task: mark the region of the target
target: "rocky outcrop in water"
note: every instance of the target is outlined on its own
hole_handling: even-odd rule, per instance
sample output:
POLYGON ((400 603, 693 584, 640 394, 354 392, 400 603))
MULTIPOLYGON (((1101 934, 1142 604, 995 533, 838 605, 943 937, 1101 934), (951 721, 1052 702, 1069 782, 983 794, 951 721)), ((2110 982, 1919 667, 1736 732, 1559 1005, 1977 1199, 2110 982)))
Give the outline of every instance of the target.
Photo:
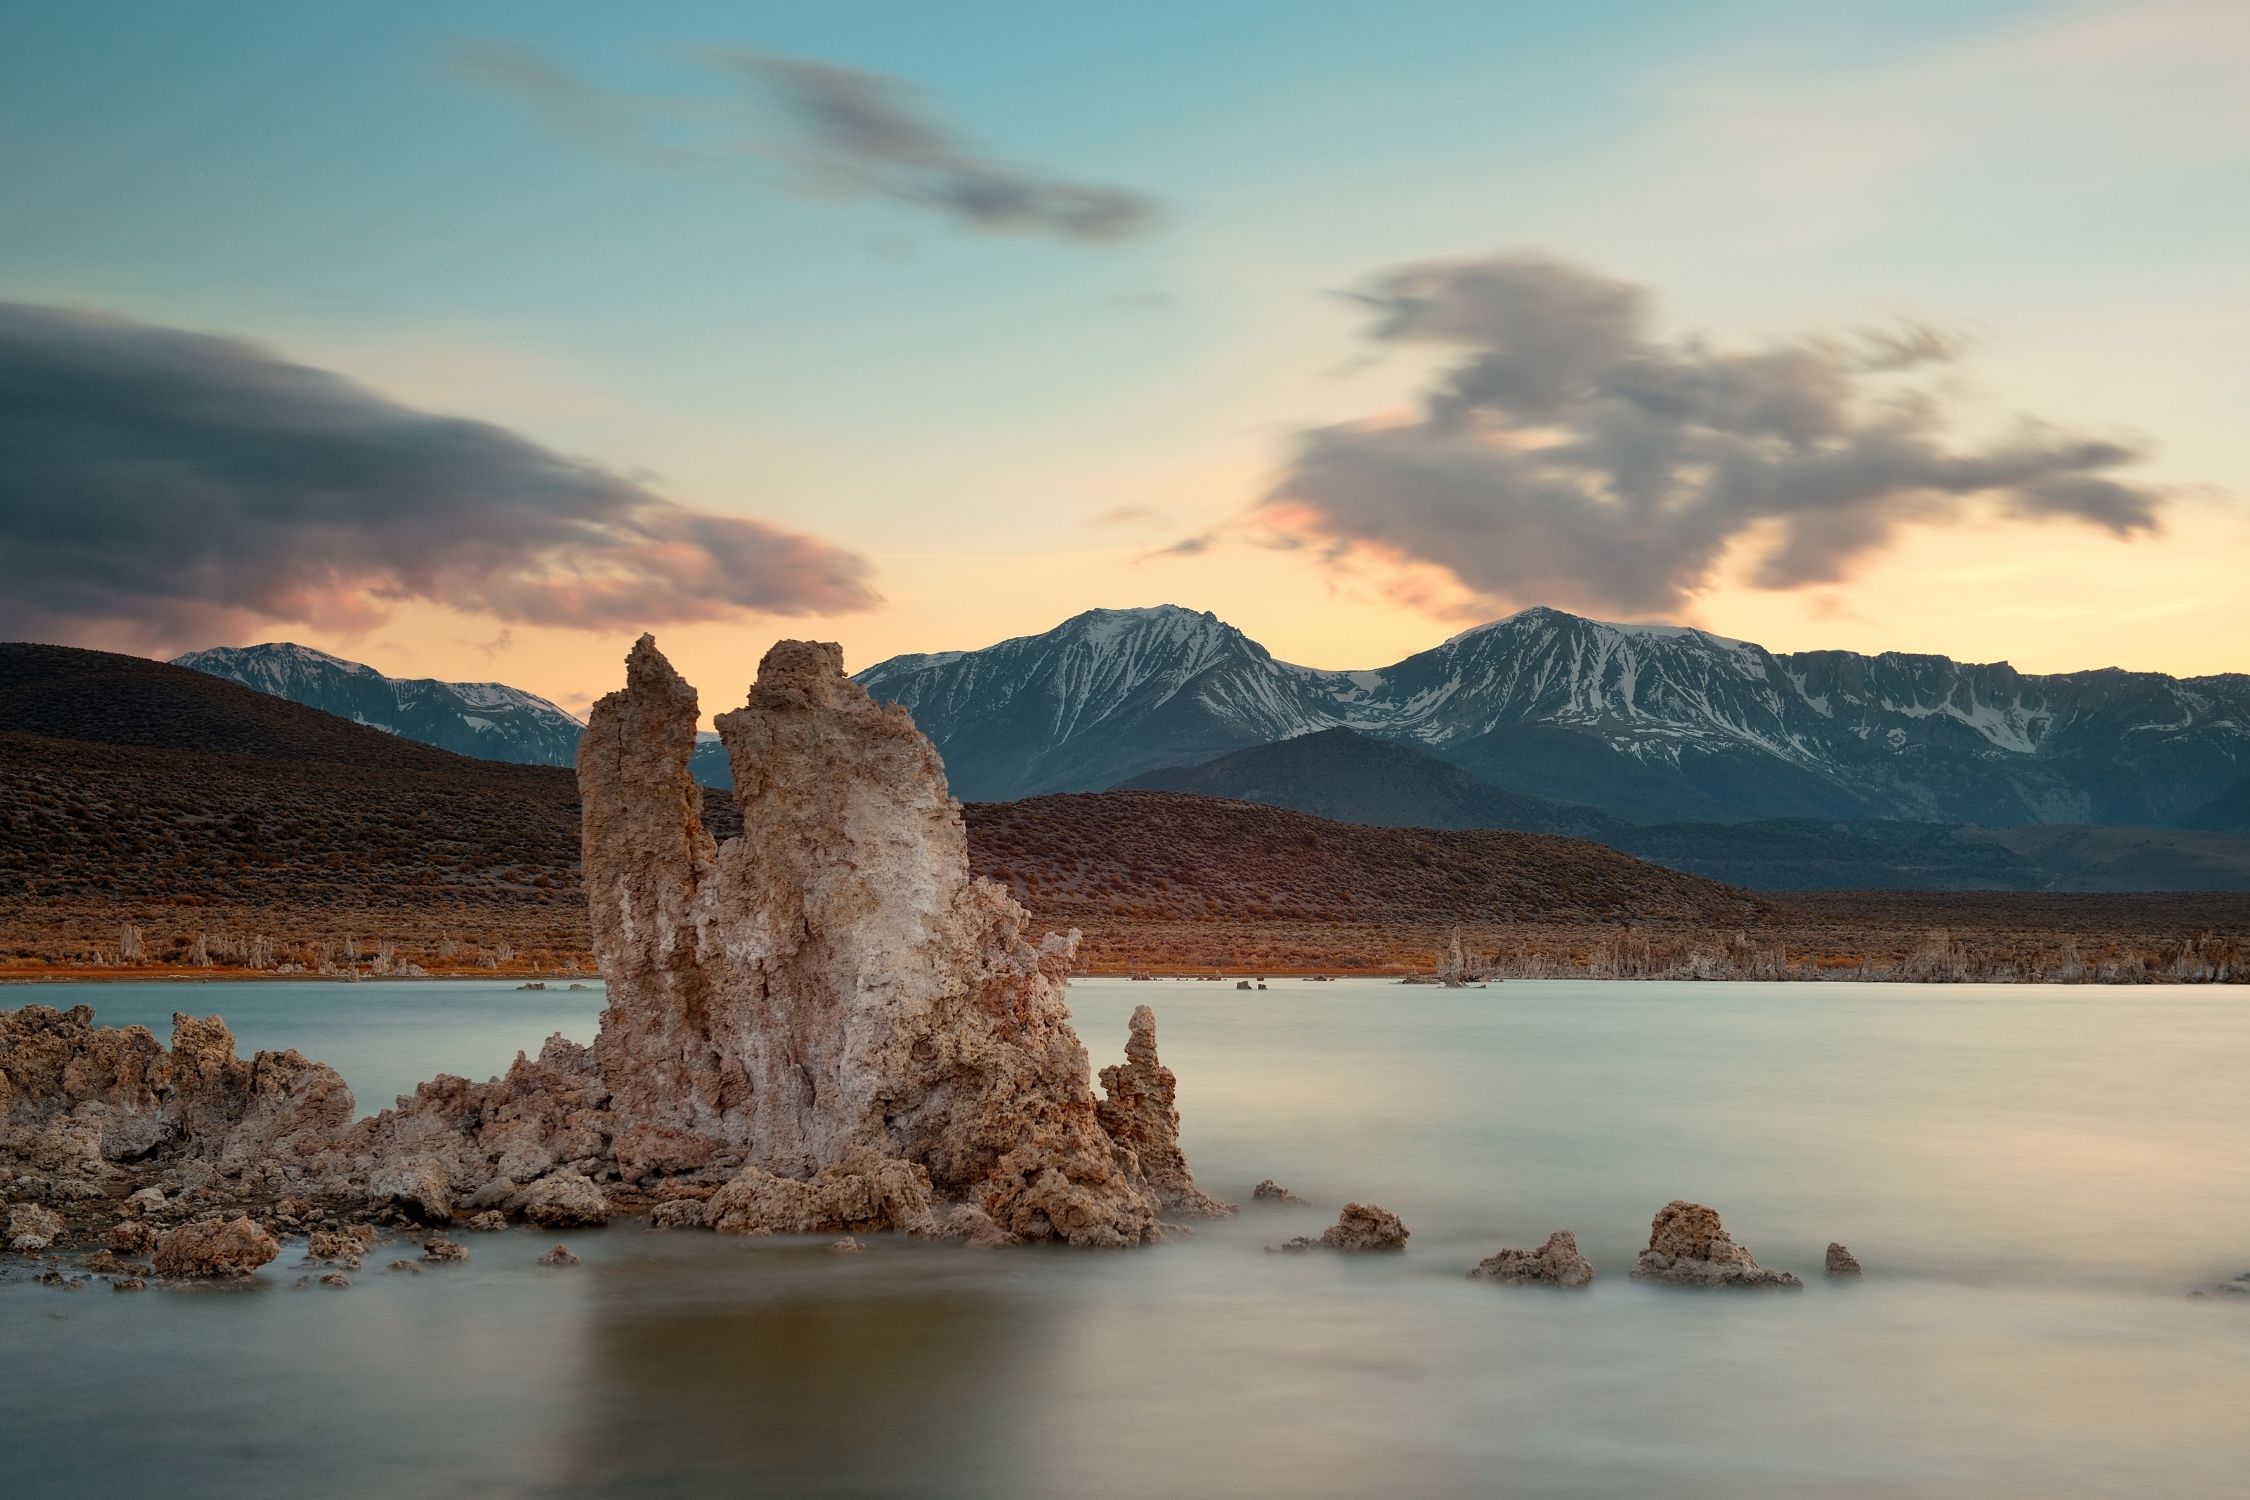
POLYGON ((1345 1205, 1336 1224, 1329 1227, 1316 1239, 1299 1236, 1278 1247, 1282 1253, 1295 1253, 1315 1249, 1332 1249, 1352 1252, 1404 1250, 1410 1232, 1398 1216, 1378 1206, 1352 1202, 1345 1205))
POLYGON ((1863 1274, 1861 1265, 1845 1245, 1832 1241, 1825 1251, 1825 1271, 1828 1276, 1835 1277, 1858 1276, 1863 1274))
POLYGON ((1553 1233, 1538 1250, 1505 1248, 1483 1261, 1469 1273, 1470 1277, 1510 1284, 1536 1284, 1582 1288, 1595 1278, 1595 1270, 1580 1252, 1573 1231, 1561 1230, 1553 1233))
POLYGON ((1803 1285, 1794 1274, 1760 1267, 1747 1248, 1733 1242, 1715 1209, 1676 1199, 1659 1211, 1652 1221, 1650 1241, 1631 1274, 1633 1279, 1696 1287, 1750 1287, 1793 1288, 1803 1285))
POLYGON ((1264 1179, 1254 1186, 1252 1197, 1254 1201, 1266 1202, 1284 1206, 1306 1206, 1307 1201, 1284 1186, 1271 1179, 1264 1179))
POLYGON ((225 1176, 256 1190, 283 1191, 349 1120, 354 1106, 348 1089, 335 1072, 292 1051, 264 1051, 247 1061, 236 1057, 233 1036, 219 1019, 174 1015, 172 1048, 164 1048, 145 1027, 96 1028, 90 1006, 63 1011, 35 1005, 0 1014, 0 1182, 12 1178, 52 1203, 106 1198, 157 1166, 193 1162, 190 1185, 225 1176))
MULTIPOLYGON (((595 1059, 615 1117, 708 1141, 751 1176, 710 1221, 746 1230, 832 1222, 826 1205, 763 1179, 857 1191, 843 1179, 898 1181, 889 1163, 927 1174, 931 1199, 969 1201, 1008 1235, 1085 1244, 1136 1244, 1155 1236, 1159 1198, 1099 1124, 1087 1061, 1061 999, 1075 938, 1025 939, 1025 913, 999 886, 969 876, 964 828, 935 751, 900 707, 878 705, 844 675, 836 646, 785 640, 768 653, 746 706, 718 718, 742 815, 742 835, 717 846, 700 824, 700 792, 688 771, 698 713, 695 695, 645 637, 628 659, 628 686, 596 705, 580 755, 585 871, 595 946, 611 988, 595 1059)), ((876 1192, 904 1221, 832 1227, 921 1229, 928 1215, 909 1190, 876 1192)))
POLYGON ((1097 1106, 1097 1119, 1110 1140, 1134 1153, 1144 1178, 1166 1211, 1198 1217, 1233 1216, 1237 1209, 1198 1189, 1180 1146, 1175 1074, 1158 1059, 1154 1011, 1142 1004, 1131 1015, 1124 1063, 1103 1067, 1099 1077, 1105 1097, 1097 1106))
POLYGON ((161 1276, 185 1279, 244 1278, 279 1255, 279 1244, 273 1235, 246 1215, 230 1219, 206 1218, 169 1230, 157 1238, 152 1259, 154 1270, 161 1276))
POLYGON ((745 708, 720 716, 743 832, 718 844, 701 824, 701 792, 688 772, 698 716, 696 696, 645 637, 627 659, 627 686, 597 704, 580 750, 585 887, 610 1001, 591 1049, 557 1038, 484 1084, 442 1075, 359 1123, 340 1077, 290 1051, 240 1060, 222 1023, 177 1016, 170 1050, 140 1028, 95 1029, 88 1009, 0 1014, 0 1182, 12 1195, 68 1204, 161 1184, 156 1214, 227 1204, 255 1207, 293 1233, 305 1208, 437 1225, 499 1213, 551 1227, 585 1225, 650 1206, 656 1222, 744 1232, 903 1230, 993 1244, 1054 1238, 1078 1245, 1135 1245, 1160 1237, 1159 1214, 1228 1212, 1196 1187, 1179 1148, 1174 1076, 1156 1060, 1152 1019, 1143 1011, 1102 1101, 1062 999, 1076 934, 1027 939, 1025 913, 1002 887, 969 875, 964 828, 935 751, 900 707, 879 705, 843 674, 837 646, 784 640, 767 654, 745 708))

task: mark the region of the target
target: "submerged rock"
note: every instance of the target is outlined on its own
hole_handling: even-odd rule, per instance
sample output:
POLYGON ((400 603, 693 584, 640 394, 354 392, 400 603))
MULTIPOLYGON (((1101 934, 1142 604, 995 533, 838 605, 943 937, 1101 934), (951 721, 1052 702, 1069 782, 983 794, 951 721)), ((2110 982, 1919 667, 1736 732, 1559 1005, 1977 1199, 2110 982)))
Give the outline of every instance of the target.
POLYGON ((434 1236, 424 1241, 422 1261, 433 1264, 463 1263, 471 1259, 468 1250, 458 1243, 444 1236, 434 1236))
POLYGON ((580 1258, 565 1245, 557 1244, 537 1258, 537 1263, 542 1266, 561 1267, 580 1265, 580 1258))
POLYGON ((1857 1276, 1863 1274, 1861 1264, 1842 1243, 1832 1242, 1827 1247, 1825 1257, 1825 1272, 1832 1277, 1857 1276))
POLYGON ((1199 1217, 1233 1216, 1237 1209, 1198 1189, 1179 1145, 1180 1118, 1176 1106, 1176 1076, 1158 1060, 1154 1010, 1140 1004, 1130 1018, 1124 1063, 1103 1068, 1099 1076, 1105 1097, 1096 1107, 1099 1124, 1113 1142, 1134 1152, 1144 1178, 1166 1211, 1199 1217))
POLYGON ((1682 1200, 1673 1200, 1654 1216, 1649 1247, 1642 1252, 1631 1278, 1685 1286, 1794 1288, 1803 1285, 1794 1274, 1760 1267, 1747 1248, 1733 1242, 1715 1210, 1682 1200))
POLYGON ((1271 1179, 1263 1179, 1254 1187, 1252 1196, 1254 1201, 1267 1202, 1287 1206, 1308 1206, 1307 1201, 1271 1179))
POLYGON ((207 1218, 165 1232, 156 1239, 152 1261, 155 1272, 162 1276, 186 1279, 245 1278, 278 1256, 280 1247, 274 1236, 247 1216, 231 1219, 207 1218))
POLYGON ((1483 1261, 1469 1273, 1471 1279, 1484 1279, 1510 1284, 1537 1284, 1571 1287, 1584 1287, 1595 1278, 1595 1270, 1580 1252, 1572 1230, 1556 1230, 1538 1250, 1504 1249, 1483 1261))

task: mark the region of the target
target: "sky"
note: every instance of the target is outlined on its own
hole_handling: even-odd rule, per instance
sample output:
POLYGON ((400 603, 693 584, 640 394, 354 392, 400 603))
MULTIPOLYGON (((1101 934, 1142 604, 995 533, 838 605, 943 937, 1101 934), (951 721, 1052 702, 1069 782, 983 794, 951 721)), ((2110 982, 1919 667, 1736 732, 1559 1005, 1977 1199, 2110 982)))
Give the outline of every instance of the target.
POLYGON ((2095 4, 1255 3, 1072 8, 1033 4, 14 4, 0 32, 0 635, 165 655, 200 646, 293 639, 403 675, 506 680, 582 710, 643 628, 723 708, 778 635, 841 640, 850 666, 1040 631, 1083 609, 1173 602, 1216 612, 1289 661, 1374 667, 1535 602, 1606 618, 1688 623, 1774 647, 1928 651, 2046 671, 2113 665, 2194 675, 2250 666, 2250 23, 2235 0, 2095 4))

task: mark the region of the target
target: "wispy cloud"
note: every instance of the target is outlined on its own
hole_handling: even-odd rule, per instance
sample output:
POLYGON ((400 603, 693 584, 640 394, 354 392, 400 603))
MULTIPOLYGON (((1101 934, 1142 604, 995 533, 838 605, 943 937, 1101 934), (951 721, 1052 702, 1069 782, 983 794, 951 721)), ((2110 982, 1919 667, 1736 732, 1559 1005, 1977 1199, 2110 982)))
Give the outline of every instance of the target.
POLYGON ((1117 240, 1144 232, 1156 222, 1157 206, 1149 196, 1126 188, 1084 181, 981 154, 947 127, 899 79, 810 59, 743 51, 717 53, 712 61, 748 86, 746 105, 766 105, 786 133, 777 140, 759 134, 762 121, 742 108, 694 109, 616 95, 514 48, 484 41, 460 46, 455 58, 466 74, 522 100, 554 129, 627 158, 674 165, 735 159, 776 161, 825 191, 881 197, 914 206, 962 226, 993 233, 1041 234, 1088 243, 1117 240), (653 126, 659 120, 701 135, 698 145, 680 146, 660 140, 653 126))
POLYGON ((1410 414, 1326 426, 1302 434, 1285 473, 1262 503, 1237 523, 1172 544, 1169 555, 1194 555, 1222 541, 1317 549, 1330 562, 1365 553, 1440 568, 1478 598, 1500 604, 1536 599, 1643 614, 1678 612, 1738 544, 1758 544, 1752 582, 1770 590, 1834 582, 1905 524, 1947 524, 1986 502, 2023 521, 2077 520, 2123 538, 2156 530, 2165 493, 2116 476, 2143 456, 2138 442, 2068 432, 2025 418, 2002 440, 1959 444, 1945 400, 1914 375, 1959 359, 1965 345, 1950 332, 1921 325, 1843 332, 1738 349, 1654 331, 1647 288, 1533 254, 1403 265, 1377 277, 1353 296, 1371 311, 1376 344, 1430 346, 1452 355, 1410 414))
POLYGON ((49 640, 122 627, 152 645, 190 645, 256 622, 301 622, 347 631, 370 629, 400 602, 425 601, 515 624, 604 629, 721 618, 746 611, 792 614, 855 610, 875 603, 863 557, 762 521, 690 510, 633 481, 486 423, 414 410, 326 371, 286 361, 251 343, 53 307, 0 303, 0 633, 49 640))

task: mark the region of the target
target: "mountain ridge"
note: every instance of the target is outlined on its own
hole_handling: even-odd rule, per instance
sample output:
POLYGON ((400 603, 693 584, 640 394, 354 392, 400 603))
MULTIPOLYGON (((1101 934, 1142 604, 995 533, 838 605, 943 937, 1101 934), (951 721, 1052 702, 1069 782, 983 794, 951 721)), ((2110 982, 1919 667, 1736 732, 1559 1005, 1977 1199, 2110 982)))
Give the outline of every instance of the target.
POLYGON ((1083 612, 1049 631, 984 648, 892 658, 857 675, 878 696, 905 704, 944 754, 959 796, 984 801, 1114 785, 1150 772, 1332 727, 1419 744, 1519 796, 1593 805, 1634 822, 1800 816, 1972 823, 2171 823, 2211 800, 2250 770, 2250 675, 2177 678, 2112 668, 2046 675, 1920 653, 1783 652, 1688 627, 1604 624, 1541 605, 1480 626, 1386 667, 1340 672, 1288 664, 1215 615, 1169 606, 1083 612))

